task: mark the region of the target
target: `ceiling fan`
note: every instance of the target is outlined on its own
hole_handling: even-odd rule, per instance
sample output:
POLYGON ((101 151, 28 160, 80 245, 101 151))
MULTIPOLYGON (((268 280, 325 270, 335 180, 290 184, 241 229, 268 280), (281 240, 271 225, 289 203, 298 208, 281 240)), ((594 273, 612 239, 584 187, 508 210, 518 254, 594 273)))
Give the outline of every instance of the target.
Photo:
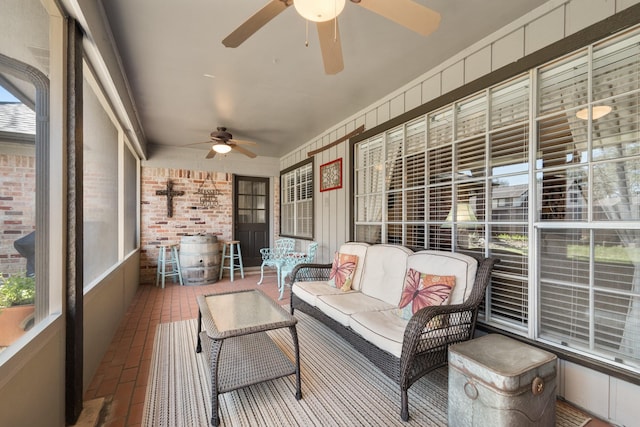
MULTIPOLYGON (((224 154, 229 153, 232 149, 251 158, 255 158, 256 154, 240 145, 257 145, 256 142, 233 139, 232 134, 228 132, 226 127, 217 127, 217 130, 210 133, 211 141, 213 144, 210 149, 205 158, 210 159, 214 158, 216 154, 224 154)), ((203 143, 195 143, 199 145, 203 143)), ((189 145, 195 145, 194 143, 189 145)))
MULTIPOLYGON (((271 0, 265 6, 248 19, 222 41, 225 47, 237 47, 266 24, 287 8, 293 4, 297 12, 305 19, 316 22, 325 71, 326 74, 336 74, 344 69, 342 51, 337 21, 337 17, 344 8, 346 0, 271 0)), ((440 14, 411 0, 350 0, 350 1, 397 23, 413 31, 426 36, 438 28, 440 21, 440 14)))

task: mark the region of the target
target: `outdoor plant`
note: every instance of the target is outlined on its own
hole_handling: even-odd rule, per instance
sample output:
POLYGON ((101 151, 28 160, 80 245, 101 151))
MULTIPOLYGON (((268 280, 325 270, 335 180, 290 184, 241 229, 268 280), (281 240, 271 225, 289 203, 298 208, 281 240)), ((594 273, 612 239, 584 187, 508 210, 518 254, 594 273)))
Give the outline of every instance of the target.
POLYGON ((23 272, 6 277, 0 277, 0 308, 20 305, 33 304, 35 300, 35 277, 27 277, 23 272))

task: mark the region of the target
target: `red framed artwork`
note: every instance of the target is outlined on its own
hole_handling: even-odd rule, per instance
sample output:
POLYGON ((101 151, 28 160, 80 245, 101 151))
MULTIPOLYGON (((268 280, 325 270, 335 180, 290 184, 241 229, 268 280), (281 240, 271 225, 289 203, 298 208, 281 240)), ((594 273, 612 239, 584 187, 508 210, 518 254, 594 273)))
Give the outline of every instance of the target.
POLYGON ((322 192, 342 188, 342 157, 333 161, 324 164, 320 166, 320 191, 322 192))

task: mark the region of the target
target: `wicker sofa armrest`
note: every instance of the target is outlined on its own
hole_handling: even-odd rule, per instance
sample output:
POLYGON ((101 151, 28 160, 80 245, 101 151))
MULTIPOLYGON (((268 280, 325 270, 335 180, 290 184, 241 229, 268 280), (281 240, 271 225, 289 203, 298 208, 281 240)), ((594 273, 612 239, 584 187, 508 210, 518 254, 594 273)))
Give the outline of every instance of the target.
POLYGON ((447 345, 470 338, 472 326, 475 320, 475 308, 469 304, 465 304, 434 306, 425 307, 412 316, 405 329, 402 353, 404 359, 405 355, 446 344, 447 345))
POLYGON ((328 280, 332 265, 331 263, 327 264, 320 264, 305 263, 296 265, 292 271, 291 276, 291 284, 292 284, 298 281, 319 281, 328 280))
POLYGON ((413 315, 405 329, 401 360, 401 377, 407 386, 428 371, 436 367, 446 364, 447 349, 452 344, 473 338, 475 330, 478 310, 479 306, 483 299, 487 286, 490 281, 491 273, 494 265, 500 261, 496 258, 491 257, 480 259, 471 293, 465 302, 460 304, 424 307, 413 315))

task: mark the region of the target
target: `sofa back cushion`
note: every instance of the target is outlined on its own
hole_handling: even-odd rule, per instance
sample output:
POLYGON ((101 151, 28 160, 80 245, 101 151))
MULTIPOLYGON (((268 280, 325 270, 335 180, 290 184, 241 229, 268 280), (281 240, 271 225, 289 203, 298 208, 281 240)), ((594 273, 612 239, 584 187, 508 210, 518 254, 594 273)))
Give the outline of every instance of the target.
POLYGON ((407 266, 408 256, 414 252, 409 249, 398 245, 379 244, 368 247, 363 271, 360 290, 365 294, 397 306, 399 300, 402 292, 407 266))
POLYGON ((360 242, 348 242, 341 245, 338 251, 339 253, 344 254, 356 255, 358 258, 355 271, 352 277, 351 290, 361 290, 361 283, 362 273, 364 266, 365 259, 367 251, 370 246, 368 243, 360 242))
POLYGON ((470 294, 474 283, 478 263, 476 259, 470 256, 464 254, 441 251, 426 250, 415 253, 409 256, 407 262, 407 268, 412 268, 422 273, 445 276, 455 275, 455 285, 449 299, 449 304, 458 304, 464 302, 470 294))

